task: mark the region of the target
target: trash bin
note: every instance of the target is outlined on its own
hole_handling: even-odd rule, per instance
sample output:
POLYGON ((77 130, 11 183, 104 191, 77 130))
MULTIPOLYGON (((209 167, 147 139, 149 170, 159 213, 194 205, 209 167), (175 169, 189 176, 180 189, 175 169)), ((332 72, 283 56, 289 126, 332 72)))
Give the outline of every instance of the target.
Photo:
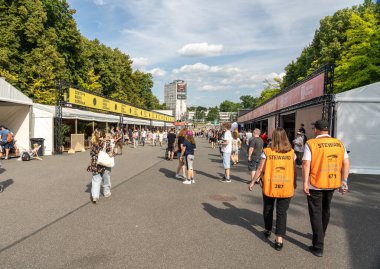
POLYGON ((41 146, 38 151, 38 155, 40 156, 44 156, 44 140, 46 139, 42 138, 31 138, 30 140, 31 144, 31 148, 33 148, 33 144, 36 144, 41 145, 41 146))

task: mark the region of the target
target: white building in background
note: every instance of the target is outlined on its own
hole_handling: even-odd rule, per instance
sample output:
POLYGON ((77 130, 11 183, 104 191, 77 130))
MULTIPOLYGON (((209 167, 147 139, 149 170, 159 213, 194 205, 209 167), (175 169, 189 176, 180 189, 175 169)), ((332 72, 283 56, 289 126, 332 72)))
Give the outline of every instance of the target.
POLYGON ((173 116, 174 116, 176 120, 181 120, 186 118, 187 104, 186 106, 187 92, 187 82, 186 84, 184 80, 176 80, 168 84, 165 84, 164 89, 164 101, 166 105, 169 109, 173 111, 173 116))
POLYGON ((221 122, 231 122, 236 121, 237 117, 237 112, 219 112, 220 123, 221 122))

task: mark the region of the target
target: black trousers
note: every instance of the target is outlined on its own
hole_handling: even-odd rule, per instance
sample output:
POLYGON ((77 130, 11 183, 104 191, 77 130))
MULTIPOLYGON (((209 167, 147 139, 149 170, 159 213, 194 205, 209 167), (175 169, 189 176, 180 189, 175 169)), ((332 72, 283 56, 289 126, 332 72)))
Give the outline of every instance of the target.
POLYGON ((323 249, 324 245, 324 239, 327 227, 329 222, 330 216, 330 208, 331 200, 333 196, 334 190, 310 190, 310 196, 307 196, 308 206, 310 219, 313 235, 312 243, 314 247, 319 249, 323 249))
POLYGON ((264 204, 263 213, 264 219, 265 229, 269 231, 272 231, 273 221, 273 212, 275 203, 276 201, 276 229, 275 234, 279 236, 285 236, 286 232, 287 214, 287 210, 288 210, 291 199, 292 198, 274 198, 266 196, 263 193, 263 200, 264 204))

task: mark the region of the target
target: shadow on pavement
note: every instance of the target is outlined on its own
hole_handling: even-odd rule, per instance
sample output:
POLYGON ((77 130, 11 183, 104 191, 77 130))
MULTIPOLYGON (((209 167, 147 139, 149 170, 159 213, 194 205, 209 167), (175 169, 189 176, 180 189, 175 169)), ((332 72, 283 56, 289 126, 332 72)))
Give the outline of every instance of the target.
MULTIPOLYGON (((222 221, 227 224, 233 225, 237 225, 248 230, 254 234, 265 243, 271 244, 273 242, 266 238, 263 233, 264 229, 263 224, 263 216, 260 214, 250 210, 238 208, 231 204, 232 203, 224 202, 222 204, 228 208, 218 208, 208 203, 202 203, 203 209, 207 212, 213 217, 222 221), (255 227, 260 227, 260 229, 256 229, 255 227)), ((285 240, 299 247, 304 250, 308 249, 308 246, 291 237, 287 235, 285 238, 285 240)), ((288 231, 303 236, 306 236, 291 228, 287 228, 288 231)))
POLYGON ((164 174, 167 178, 173 179, 179 181, 183 181, 182 177, 181 179, 178 179, 174 176, 176 176, 176 172, 165 168, 160 168, 159 171, 164 174))
POLYGON ((91 193, 92 182, 91 184, 91 182, 86 185, 86 189, 85 192, 87 193, 91 193))
POLYGON ((247 184, 251 182, 250 180, 246 180, 236 176, 232 175, 230 175, 231 180, 241 182, 247 184))
POLYGON ((206 173, 206 172, 198 170, 194 170, 194 171, 196 174, 204 176, 208 178, 219 180, 221 179, 221 176, 218 176, 206 173))
POLYGON ((262 224, 263 220, 262 216, 255 212, 245 209, 240 209, 231 204, 227 202, 223 202, 223 204, 227 208, 218 208, 208 203, 202 203, 203 209, 207 212, 213 217, 220 220, 225 223, 231 225, 237 225, 250 231, 254 234, 260 239, 264 242, 269 244, 271 242, 265 238, 263 232, 264 229, 262 224), (253 226, 259 226, 261 229, 257 229, 253 226))
POLYGON ((12 179, 7 179, 7 180, 0 182, 0 186, 1 185, 3 186, 2 191, 3 191, 8 188, 8 187, 14 183, 14 180, 12 179))

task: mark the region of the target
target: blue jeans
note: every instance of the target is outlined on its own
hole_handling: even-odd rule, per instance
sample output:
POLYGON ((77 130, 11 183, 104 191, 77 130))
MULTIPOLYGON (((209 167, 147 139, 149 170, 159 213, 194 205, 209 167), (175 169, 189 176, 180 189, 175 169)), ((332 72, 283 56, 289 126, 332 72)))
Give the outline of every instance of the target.
POLYGON ((110 176, 111 168, 106 168, 105 172, 102 174, 95 174, 95 172, 92 176, 92 180, 91 195, 93 198, 99 198, 100 194, 100 189, 101 185, 103 189, 103 194, 110 192, 111 184, 110 176))
POLYGON ((145 146, 145 142, 146 138, 144 137, 141 138, 142 144, 144 146, 145 146))

